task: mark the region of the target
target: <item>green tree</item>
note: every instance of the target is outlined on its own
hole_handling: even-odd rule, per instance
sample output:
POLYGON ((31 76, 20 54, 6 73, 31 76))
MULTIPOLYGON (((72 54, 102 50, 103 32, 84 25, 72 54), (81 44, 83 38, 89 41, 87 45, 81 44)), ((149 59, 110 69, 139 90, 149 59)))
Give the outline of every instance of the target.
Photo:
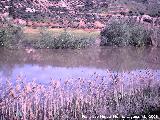
POLYGON ((9 0, 9 7, 8 12, 9 10, 9 16, 14 18, 15 20, 16 16, 16 14, 15 11, 16 13, 15 9, 16 11, 14 4, 15 1, 13 0, 9 0))

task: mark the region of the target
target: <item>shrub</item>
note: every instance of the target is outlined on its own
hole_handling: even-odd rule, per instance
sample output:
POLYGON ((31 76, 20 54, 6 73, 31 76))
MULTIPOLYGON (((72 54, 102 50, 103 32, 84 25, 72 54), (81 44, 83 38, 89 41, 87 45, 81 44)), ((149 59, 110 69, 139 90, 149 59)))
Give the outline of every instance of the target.
POLYGON ((95 39, 90 36, 81 36, 79 37, 75 35, 74 34, 67 31, 61 32, 60 35, 53 35, 55 34, 44 29, 42 29, 40 33, 40 39, 31 41, 32 43, 33 41, 32 47, 37 48, 52 48, 57 49, 61 48, 62 49, 67 48, 71 48, 73 49, 78 48, 82 48, 92 45, 95 41, 95 39))
POLYGON ((17 48, 21 47, 21 42, 24 36, 22 27, 20 26, 13 25, 8 22, 7 22, 5 26, 5 27, 0 28, 0 46, 3 46, 9 48, 17 48))
POLYGON ((94 39, 90 36, 85 36, 77 37, 77 36, 70 33, 66 31, 62 33, 61 33, 60 37, 59 35, 57 42, 56 40, 56 46, 54 47, 59 48, 82 48, 92 45, 94 43, 94 39))
POLYGON ((35 40, 31 40, 31 43, 29 43, 33 46, 31 47, 38 48, 49 48, 52 44, 52 43, 56 38, 53 37, 50 32, 46 31, 46 29, 41 29, 40 34, 40 38, 35 40))
POLYGON ((154 27, 154 29, 152 31, 152 37, 151 35, 152 39, 152 44, 155 46, 160 47, 160 28, 158 27, 154 27))
POLYGON ((95 40, 97 35, 93 34, 81 32, 80 33, 68 31, 66 30, 62 32, 63 31, 59 31, 55 33, 43 28, 41 28, 40 33, 36 34, 37 35, 36 37, 32 34, 24 34, 23 31, 22 27, 20 26, 15 25, 10 22, 6 21, 7 22, 3 25, 6 27, 0 28, 0 46, 3 46, 9 48, 23 48, 27 47, 40 48, 56 48, 54 49, 62 48, 60 49, 69 48, 73 48, 71 49, 79 48, 83 48, 89 46, 90 46, 95 43, 95 40), (58 36, 57 34, 58 32, 58 36))
POLYGON ((120 20, 110 20, 105 29, 101 31, 101 45, 108 45, 125 46, 130 45, 135 46, 139 46, 150 45, 151 43, 151 30, 148 30, 143 26, 134 22, 135 21, 124 20, 118 19, 120 20))

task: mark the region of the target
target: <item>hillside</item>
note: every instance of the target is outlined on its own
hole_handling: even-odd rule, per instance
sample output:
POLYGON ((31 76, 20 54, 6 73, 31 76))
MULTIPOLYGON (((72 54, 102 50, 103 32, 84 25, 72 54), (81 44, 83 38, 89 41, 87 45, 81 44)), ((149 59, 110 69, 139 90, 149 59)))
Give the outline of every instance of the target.
POLYGON ((155 17, 160 15, 160 5, 159 0, 122 0, 124 1, 116 0, 13 0, 9 1, 5 0, 1 0, 0 3, 0 9, 1 17, 5 17, 9 15, 15 19, 21 19, 25 21, 28 26, 43 26, 66 27, 70 27, 75 28, 79 27, 84 28, 82 27, 93 28, 99 28, 103 27, 105 23, 113 14, 132 15, 139 15, 148 14, 155 17))

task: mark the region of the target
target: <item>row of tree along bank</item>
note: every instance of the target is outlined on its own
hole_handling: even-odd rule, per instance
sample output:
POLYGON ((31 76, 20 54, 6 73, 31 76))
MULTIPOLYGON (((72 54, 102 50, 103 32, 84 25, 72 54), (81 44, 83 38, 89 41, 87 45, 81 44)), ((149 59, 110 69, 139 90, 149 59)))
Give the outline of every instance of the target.
POLYGON ((73 30, 71 33, 70 29, 64 28, 61 32, 61 29, 56 30, 58 31, 50 30, 49 31, 49 27, 43 28, 45 27, 37 27, 37 29, 34 29, 39 31, 36 35, 30 34, 28 34, 24 32, 26 28, 25 26, 19 26, 19 24, 14 24, 14 22, 6 21, 5 21, 0 30, 0 45, 9 48, 24 48, 28 47, 37 48, 57 48, 55 49, 62 48, 82 48, 95 45, 100 35, 101 39, 100 40, 100 45, 102 46, 106 45, 113 46, 153 46, 160 46, 160 27, 152 24, 148 22, 143 22, 139 21, 138 23, 137 19, 133 19, 129 17, 113 16, 107 21, 106 22, 106 26, 102 29, 100 34, 99 35, 99 31, 95 32, 90 32, 82 30, 81 32, 77 32, 73 30))

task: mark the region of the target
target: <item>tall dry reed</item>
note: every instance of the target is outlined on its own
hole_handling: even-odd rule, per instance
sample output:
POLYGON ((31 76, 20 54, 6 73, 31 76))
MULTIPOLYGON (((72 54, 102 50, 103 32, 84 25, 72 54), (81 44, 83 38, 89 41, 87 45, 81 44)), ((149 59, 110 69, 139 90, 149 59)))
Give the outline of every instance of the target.
POLYGON ((124 73, 114 74, 107 70, 108 77, 99 75, 95 73, 90 80, 82 78, 63 81, 52 80, 51 84, 45 85, 36 83, 35 81, 26 83, 21 76, 18 77, 16 83, 11 83, 9 80, 5 82, 7 83, 1 82, 0 91, 0 120, 74 120, 80 120, 86 117, 86 119, 99 117, 103 118, 108 117, 115 115, 120 117, 125 116, 139 115, 148 113, 152 110, 156 110, 156 108, 160 107, 160 83, 156 79, 153 72, 149 70, 145 73, 141 74, 137 74, 130 72, 128 72, 126 77, 124 73))

